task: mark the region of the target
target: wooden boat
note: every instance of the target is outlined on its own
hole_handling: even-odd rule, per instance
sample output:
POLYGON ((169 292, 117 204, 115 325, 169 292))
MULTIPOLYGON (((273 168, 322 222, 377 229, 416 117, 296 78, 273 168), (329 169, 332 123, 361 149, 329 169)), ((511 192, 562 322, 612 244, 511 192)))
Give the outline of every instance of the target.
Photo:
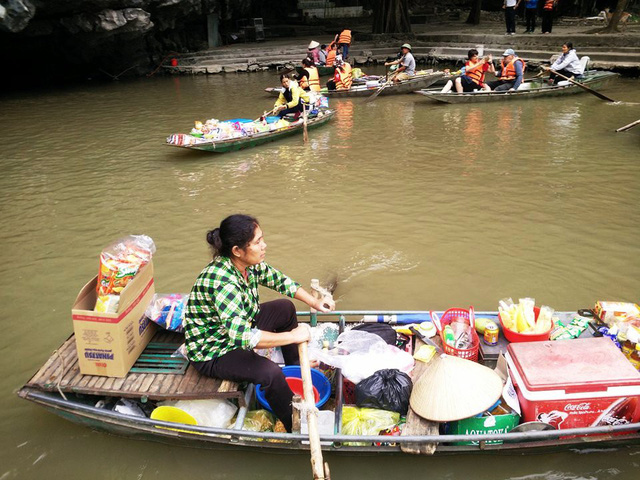
MULTIPOLYGON (((158 365, 134 366, 127 376, 120 379, 79 374, 74 336, 71 336, 18 392, 19 396, 69 420, 99 430, 125 436, 199 447, 218 447, 222 445, 237 447, 306 452, 309 448, 306 435, 298 434, 246 431, 243 426, 249 405, 253 402, 254 388, 251 384, 243 392, 238 384, 200 376, 193 367, 168 369, 161 361, 158 365), (108 399, 126 397, 150 406, 159 400, 217 398, 233 399, 239 407, 236 421, 229 428, 214 428, 174 423, 120 413, 105 407, 108 399)), ((404 453, 435 455, 466 453, 538 453, 563 449, 589 449, 640 444, 640 423, 559 430, 513 432, 496 434, 440 434, 439 424, 421 419, 410 408, 402 435, 392 437, 380 435, 360 436, 344 435, 341 430, 342 419, 343 387, 341 372, 336 370, 335 426, 333 435, 321 435, 324 450, 342 454, 369 453, 387 454, 404 453), (457 442, 476 442, 461 445, 457 442)), ((320 316, 322 321, 338 319, 341 331, 347 322, 360 321, 364 315, 423 314, 428 312, 399 312, 343 311, 324 314, 301 312, 298 317, 308 317, 313 326, 320 316)), ((152 356, 157 358, 158 346, 164 345, 170 353, 183 341, 183 335, 164 331, 156 334, 147 350, 153 347, 152 356)), ((418 377, 425 365, 419 361, 413 372, 414 379, 418 377)), ((480 360, 490 365, 488 353, 481 349, 480 360)), ((496 317, 496 312, 476 312, 477 316, 496 317)), ((576 312, 560 312, 560 319, 568 318, 576 312)), ((418 347, 422 342, 416 338, 418 347)))
MULTIPOLYGON (((441 93, 440 89, 424 89, 414 92, 437 102, 453 104, 479 103, 486 102, 543 98, 585 92, 578 86, 565 81, 555 85, 550 85, 543 79, 525 80, 517 91, 492 92, 480 91, 458 93, 454 91, 446 93, 441 93)), ((604 71, 588 71, 580 78, 575 79, 591 89, 601 87, 620 75, 616 73, 604 71)))
MULTIPOLYGON (((420 89, 426 88, 440 79, 444 74, 441 72, 432 72, 414 76, 407 80, 394 84, 389 85, 381 91, 380 95, 408 94, 420 89)), ((370 86, 359 84, 361 85, 353 85, 349 90, 330 90, 323 88, 319 93, 324 96, 335 98, 368 97, 374 94, 381 86, 380 84, 370 86)), ((282 92, 282 88, 266 88, 265 91, 273 96, 277 96, 282 92)))
MULTIPOLYGON (((303 132, 304 126, 302 116, 298 120, 291 122, 289 126, 275 130, 257 133, 240 137, 235 137, 222 140, 205 140, 185 134, 184 135, 191 138, 186 139, 187 143, 179 144, 169 143, 172 136, 167 139, 167 145, 187 149, 204 151, 216 153, 224 153, 254 147, 269 142, 275 141, 279 139, 303 132)), ((321 109, 318 115, 309 117, 307 121, 307 128, 312 129, 325 124, 333 118, 335 112, 327 109, 321 109)))
MULTIPOLYGON (((317 67, 318 71, 318 75, 321 76, 331 76, 334 74, 335 70, 335 66, 319 66, 317 67)), ((296 71, 299 75, 303 72, 304 68, 305 67, 299 66, 296 67, 296 71)))

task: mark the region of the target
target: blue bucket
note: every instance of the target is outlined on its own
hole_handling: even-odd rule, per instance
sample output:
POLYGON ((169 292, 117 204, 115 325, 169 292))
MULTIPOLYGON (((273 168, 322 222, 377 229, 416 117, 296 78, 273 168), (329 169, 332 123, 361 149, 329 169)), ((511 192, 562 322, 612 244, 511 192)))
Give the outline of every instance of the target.
MULTIPOLYGON (((311 373, 312 383, 318 392, 319 399, 316 403, 316 407, 319 408, 327 402, 331 393, 331 383, 325 376, 323 373, 316 369, 312 368, 311 373)), ((291 366, 286 366, 281 369, 286 377, 292 377, 301 378, 300 366, 293 365, 291 366)), ((272 412, 272 410, 267 401, 264 395, 264 392, 261 387, 261 383, 256 386, 256 398, 263 407, 272 412)))
POLYGON ((278 116, 268 116, 266 117, 266 121, 269 125, 270 124, 274 123, 280 120, 280 117, 278 116))
POLYGON ((225 120, 225 122, 234 123, 250 123, 254 121, 252 119, 236 118, 237 119, 233 119, 225 120))

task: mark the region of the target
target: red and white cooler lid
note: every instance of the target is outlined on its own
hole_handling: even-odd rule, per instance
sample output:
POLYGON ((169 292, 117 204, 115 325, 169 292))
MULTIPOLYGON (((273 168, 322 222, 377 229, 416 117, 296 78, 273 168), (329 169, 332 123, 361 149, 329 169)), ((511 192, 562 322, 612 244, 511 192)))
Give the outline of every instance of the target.
POLYGON ((525 388, 530 391, 563 390, 567 393, 606 391, 610 387, 640 386, 640 374, 610 339, 605 337, 552 341, 509 343, 507 350, 511 366, 516 368, 525 388))

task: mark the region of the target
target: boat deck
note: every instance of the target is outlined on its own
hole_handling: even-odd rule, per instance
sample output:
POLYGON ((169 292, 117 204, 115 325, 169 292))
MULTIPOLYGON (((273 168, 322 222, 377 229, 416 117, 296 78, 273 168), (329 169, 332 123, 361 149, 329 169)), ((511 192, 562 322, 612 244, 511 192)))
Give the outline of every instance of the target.
MULTIPOLYGON (((75 338, 72 334, 59 349, 55 351, 47 361, 25 386, 45 391, 131 398, 148 400, 237 398, 240 406, 244 406, 244 393, 235 382, 201 376, 191 364, 183 371, 179 369, 167 374, 165 368, 159 368, 153 371, 153 367, 145 369, 146 373, 134 368, 125 378, 118 378, 81 374, 78 366, 75 338)), ((158 332, 151 341, 150 346, 161 344, 176 350, 184 340, 183 335, 169 332, 158 332)))

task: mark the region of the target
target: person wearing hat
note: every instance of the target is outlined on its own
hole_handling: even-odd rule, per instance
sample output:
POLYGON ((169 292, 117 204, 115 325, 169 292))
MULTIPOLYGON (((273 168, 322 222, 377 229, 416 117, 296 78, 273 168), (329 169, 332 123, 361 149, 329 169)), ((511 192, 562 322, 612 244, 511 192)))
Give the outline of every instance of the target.
POLYGON ((416 62, 411 52, 412 49, 410 44, 406 43, 402 45, 402 56, 400 59, 390 62, 385 62, 385 66, 399 65, 396 71, 390 79, 395 83, 408 79, 415 75, 416 62))
POLYGON ((500 71, 495 75, 499 76, 497 81, 486 82, 492 91, 513 91, 517 90, 523 80, 523 76, 526 65, 524 61, 516 55, 514 49, 507 49, 503 54, 500 71))
POLYGON ((318 64, 320 59, 319 57, 319 53, 318 49, 320 45, 319 43, 315 41, 311 41, 308 47, 308 52, 307 56, 310 58, 314 65, 318 64))

